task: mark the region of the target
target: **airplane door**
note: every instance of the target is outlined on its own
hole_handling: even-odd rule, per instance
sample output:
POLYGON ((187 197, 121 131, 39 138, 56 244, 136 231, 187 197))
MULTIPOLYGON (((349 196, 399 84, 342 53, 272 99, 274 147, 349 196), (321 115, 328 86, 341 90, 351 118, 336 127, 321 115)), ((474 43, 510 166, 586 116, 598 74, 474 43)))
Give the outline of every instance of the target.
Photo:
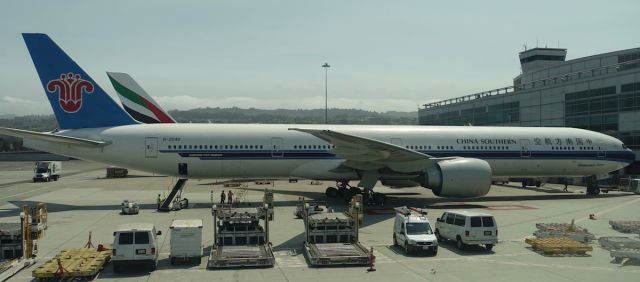
POLYGON ((520 139, 521 153, 521 157, 531 157, 530 144, 530 140, 528 139, 520 139))
POLYGON ((401 138, 391 138, 390 143, 398 146, 403 147, 403 143, 401 138))
POLYGON ((598 150, 597 155, 598 158, 605 158, 606 156, 606 152, 604 147, 602 146, 598 146, 598 150))
POLYGON ((145 140, 145 157, 148 158, 157 158, 157 148, 158 142, 156 137, 146 137, 145 140))
POLYGON ((280 158, 283 157, 284 153, 283 152, 283 138, 279 137, 273 137, 271 138, 272 152, 272 157, 276 158, 280 158))

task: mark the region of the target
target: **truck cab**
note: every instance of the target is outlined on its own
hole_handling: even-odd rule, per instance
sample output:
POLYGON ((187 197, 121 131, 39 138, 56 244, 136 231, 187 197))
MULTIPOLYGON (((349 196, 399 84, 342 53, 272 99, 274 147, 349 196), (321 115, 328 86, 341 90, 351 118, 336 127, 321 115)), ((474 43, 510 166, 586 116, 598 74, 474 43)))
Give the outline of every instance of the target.
POLYGON ((438 240, 429 221, 426 216, 427 212, 420 209, 405 207, 399 207, 394 209, 396 213, 393 230, 393 242, 395 246, 399 246, 403 248, 407 254, 418 252, 426 252, 436 256, 438 249, 438 240))

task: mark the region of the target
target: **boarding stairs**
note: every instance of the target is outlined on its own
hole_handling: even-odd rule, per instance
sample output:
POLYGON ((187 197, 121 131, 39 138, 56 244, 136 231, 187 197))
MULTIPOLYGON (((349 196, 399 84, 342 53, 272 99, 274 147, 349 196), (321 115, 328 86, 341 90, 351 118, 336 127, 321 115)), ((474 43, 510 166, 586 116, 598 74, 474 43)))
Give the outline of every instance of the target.
POLYGON ((158 211, 163 212, 169 212, 171 209, 171 204, 178 193, 182 194, 181 193, 183 188, 186 183, 187 179, 182 178, 177 181, 172 189, 168 195, 161 204, 159 208, 158 207, 158 211))

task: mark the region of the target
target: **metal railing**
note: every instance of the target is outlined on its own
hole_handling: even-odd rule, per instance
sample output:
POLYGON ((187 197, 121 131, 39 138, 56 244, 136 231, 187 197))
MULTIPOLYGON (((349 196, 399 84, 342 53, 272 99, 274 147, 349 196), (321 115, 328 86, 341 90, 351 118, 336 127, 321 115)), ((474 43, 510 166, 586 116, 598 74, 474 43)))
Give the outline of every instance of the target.
POLYGON ((532 89, 541 86, 543 87, 555 84, 584 78, 610 74, 610 70, 621 71, 620 69, 624 66, 640 63, 640 59, 637 59, 629 61, 588 69, 546 78, 513 86, 509 86, 490 90, 464 96, 448 99, 430 103, 424 104, 424 109, 428 109, 465 102, 498 95, 513 93, 528 89, 532 89))

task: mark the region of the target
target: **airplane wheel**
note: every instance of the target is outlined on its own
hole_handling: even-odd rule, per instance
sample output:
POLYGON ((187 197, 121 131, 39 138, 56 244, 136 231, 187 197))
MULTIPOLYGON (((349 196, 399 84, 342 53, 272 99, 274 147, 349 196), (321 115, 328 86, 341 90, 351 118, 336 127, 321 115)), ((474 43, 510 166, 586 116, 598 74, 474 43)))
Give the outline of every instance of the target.
POLYGON ((485 247, 488 251, 491 251, 494 246, 493 244, 486 244, 485 247))
POLYGON ((541 182, 540 181, 536 181, 535 186, 539 188, 540 186, 541 188, 541 182))
POLYGON ((526 186, 527 186, 525 181, 524 181, 521 183, 522 187, 522 188, 526 188, 526 186))
POLYGON ((334 198, 338 196, 338 189, 337 189, 333 187, 328 187, 325 192, 326 196, 330 198, 334 198))

